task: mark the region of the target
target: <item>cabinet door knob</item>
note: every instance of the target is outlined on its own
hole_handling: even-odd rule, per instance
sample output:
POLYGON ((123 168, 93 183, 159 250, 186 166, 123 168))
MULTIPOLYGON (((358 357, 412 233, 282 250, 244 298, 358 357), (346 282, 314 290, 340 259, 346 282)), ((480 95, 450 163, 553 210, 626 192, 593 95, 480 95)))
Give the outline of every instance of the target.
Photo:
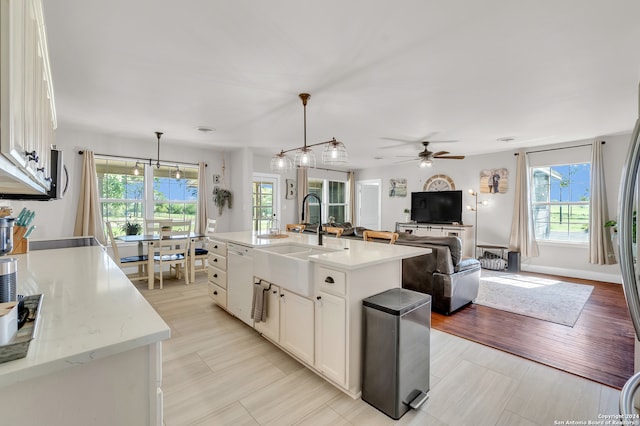
POLYGON ((214 249, 217 249, 218 247, 218 245, 216 245, 215 244, 214 249))
POLYGON ((216 262, 219 260, 216 258, 215 257, 213 261, 216 262))
POLYGON ((273 290, 273 294, 277 294, 277 291, 275 290, 273 290))
POLYGON ((213 294, 216 295, 218 294, 217 291, 214 291, 213 294))
POLYGON ((334 279, 330 276, 327 276, 324 281, 329 284, 333 284, 335 283, 334 279))
POLYGON ((316 298, 319 302, 321 300, 321 296, 317 296, 316 298))
POLYGON ((216 274, 214 274, 213 277, 216 278, 219 276, 216 274))

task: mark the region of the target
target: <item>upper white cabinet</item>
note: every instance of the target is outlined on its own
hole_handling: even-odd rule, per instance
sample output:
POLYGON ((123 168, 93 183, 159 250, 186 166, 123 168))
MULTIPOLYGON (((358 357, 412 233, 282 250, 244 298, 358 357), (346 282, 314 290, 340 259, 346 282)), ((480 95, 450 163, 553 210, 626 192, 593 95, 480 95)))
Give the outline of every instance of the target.
POLYGON ((54 141, 56 122, 53 91, 45 27, 41 0, 0 0, 0 153, 0 193, 44 193, 50 189, 51 181, 51 168, 50 151, 54 141))

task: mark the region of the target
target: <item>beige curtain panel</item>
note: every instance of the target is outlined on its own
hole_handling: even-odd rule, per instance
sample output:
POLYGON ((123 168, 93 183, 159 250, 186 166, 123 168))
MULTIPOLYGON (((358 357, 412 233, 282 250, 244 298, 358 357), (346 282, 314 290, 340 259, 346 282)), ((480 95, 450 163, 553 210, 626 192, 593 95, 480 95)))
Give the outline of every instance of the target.
POLYGON ((348 219, 346 220, 350 221, 355 227, 355 221, 356 217, 355 212, 355 180, 353 171, 348 171, 348 192, 349 196, 348 219))
POLYGON ((196 217, 196 228, 193 232, 205 234, 207 229, 208 215, 207 199, 208 195, 207 188, 206 165, 203 161, 199 163, 198 186, 198 199, 196 217))
POLYGON ((509 246, 509 251, 519 251, 523 257, 537 257, 539 253, 535 235, 530 198, 529 166, 526 151, 520 150, 518 154, 516 175, 514 209, 509 246))
MULTIPOLYGON (((302 201, 308 192, 308 169, 299 167, 297 170, 297 207, 299 223, 302 223, 302 201)), ((305 206, 305 211, 304 215, 307 222, 309 222, 309 215, 308 208, 309 207, 305 206)))
POLYGON ((616 260, 610 235, 609 229, 604 226, 609 219, 605 182, 602 141, 594 141, 592 147, 590 188, 591 188, 589 227, 589 263, 596 264, 616 264, 616 260))
POLYGON ((83 157, 83 164, 80 193, 74 231, 74 236, 94 236, 102 245, 106 245, 100 205, 95 160, 93 151, 85 151, 83 157))

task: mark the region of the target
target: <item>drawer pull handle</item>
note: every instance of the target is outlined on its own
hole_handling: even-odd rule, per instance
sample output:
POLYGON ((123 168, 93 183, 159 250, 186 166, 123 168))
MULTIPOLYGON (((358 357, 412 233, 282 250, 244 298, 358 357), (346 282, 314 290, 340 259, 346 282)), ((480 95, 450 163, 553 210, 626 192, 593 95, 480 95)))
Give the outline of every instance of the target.
POLYGON ((277 291, 275 290, 273 290, 273 294, 277 294, 277 291))
POLYGON ((216 258, 215 257, 213 261, 216 262, 219 260, 216 258))
POLYGON ((321 296, 318 296, 316 297, 319 302, 321 300, 321 296))
POLYGON ((219 293, 216 291, 214 291, 213 294, 216 295, 219 293))
POLYGON ((216 274, 214 274, 213 277, 216 278, 219 276, 216 274))
POLYGON ((324 281, 329 284, 333 284, 335 283, 334 279, 330 276, 326 277, 324 281))
POLYGON ((218 245, 214 245, 214 249, 217 249, 218 247, 218 245))

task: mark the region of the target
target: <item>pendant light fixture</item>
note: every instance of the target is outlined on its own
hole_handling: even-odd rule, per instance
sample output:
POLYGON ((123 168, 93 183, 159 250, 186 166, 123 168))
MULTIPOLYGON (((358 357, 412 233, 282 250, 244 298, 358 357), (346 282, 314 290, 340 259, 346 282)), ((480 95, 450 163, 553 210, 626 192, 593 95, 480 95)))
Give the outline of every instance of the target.
POLYGON ((163 134, 162 132, 155 132, 155 133, 157 137, 157 155, 156 168, 160 168, 160 159, 159 161, 160 155, 160 139, 163 134))
POLYGON ((311 147, 321 145, 326 145, 322 158, 323 163, 328 164, 337 164, 346 163, 348 158, 346 148, 344 144, 332 137, 333 140, 307 145, 306 118, 306 106, 311 94, 305 93, 300 93, 299 96, 302 101, 304 117, 303 128, 304 132, 303 147, 286 150, 281 150, 280 153, 274 155, 271 160, 271 170, 277 172, 286 172, 292 170, 294 164, 300 168, 316 168, 316 157, 311 147), (293 164, 286 153, 292 151, 296 151, 293 164))
POLYGON ((178 165, 176 165, 176 170, 174 174, 175 179, 179 180, 180 179, 182 175, 178 165))

